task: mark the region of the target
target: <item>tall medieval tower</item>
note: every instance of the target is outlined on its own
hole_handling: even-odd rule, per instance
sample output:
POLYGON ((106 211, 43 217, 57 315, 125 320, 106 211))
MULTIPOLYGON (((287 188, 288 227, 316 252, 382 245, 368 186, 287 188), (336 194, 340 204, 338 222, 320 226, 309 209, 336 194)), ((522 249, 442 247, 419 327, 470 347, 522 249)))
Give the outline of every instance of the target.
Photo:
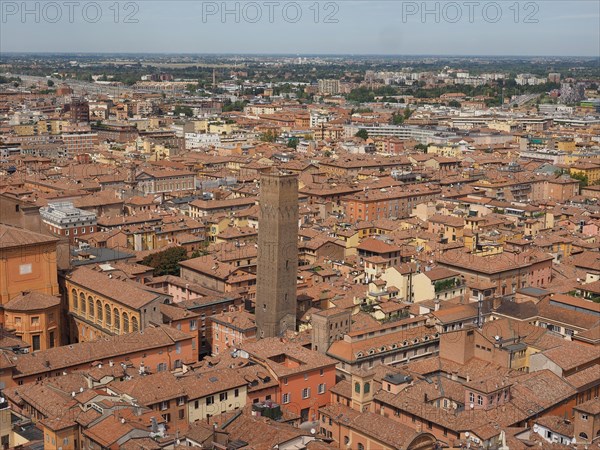
POLYGON ((256 321, 259 338, 280 336, 287 330, 296 330, 296 294, 298 255, 297 245, 298 233, 298 175, 263 174, 260 181, 258 247, 258 258, 256 304, 256 321))

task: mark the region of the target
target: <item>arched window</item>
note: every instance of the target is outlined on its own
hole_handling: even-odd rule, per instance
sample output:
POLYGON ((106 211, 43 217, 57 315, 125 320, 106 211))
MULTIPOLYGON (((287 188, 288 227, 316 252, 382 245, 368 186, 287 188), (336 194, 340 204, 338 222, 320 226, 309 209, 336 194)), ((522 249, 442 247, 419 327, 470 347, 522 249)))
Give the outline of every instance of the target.
POLYGON ((105 304, 104 308, 105 314, 105 326, 109 327, 111 324, 111 308, 109 304, 105 304))
POLYGON ((588 438, 587 434, 583 432, 582 431, 579 435, 579 437, 585 440, 589 439, 588 438))
POLYGON ((360 384, 361 383, 357 382, 355 384, 355 391, 356 393, 360 393, 361 389, 360 388, 360 384))
POLYGON ((122 316, 123 324, 123 332, 125 333, 129 333, 130 329, 129 321, 129 317, 127 313, 125 311, 122 316))
POLYGON ((97 320, 98 322, 102 322, 103 316, 103 311, 101 302, 98 299, 96 303, 96 308, 97 320))
POLYGON ((87 308, 89 316, 93 318, 94 316, 94 302, 92 298, 90 297, 88 297, 88 308, 87 308))
POLYGON ((132 331, 135 332, 139 330, 138 321, 136 316, 132 316, 131 320, 132 324, 132 331))
POLYGON ((71 292, 71 306, 73 310, 77 310, 78 297, 77 293, 75 289, 74 288, 71 292))
POLYGON ((364 445, 362 443, 358 443, 357 445, 357 449, 360 450, 364 450, 364 445))
POLYGON ((119 312, 115 307, 113 311, 114 327, 115 331, 119 332, 120 330, 120 316, 119 312))
POLYGON ((368 381, 366 384, 365 382, 364 388, 364 392, 365 394, 370 392, 370 384, 368 381))
POLYGON ((84 293, 80 293, 79 296, 79 308, 84 311, 85 311, 85 302, 86 302, 84 293))

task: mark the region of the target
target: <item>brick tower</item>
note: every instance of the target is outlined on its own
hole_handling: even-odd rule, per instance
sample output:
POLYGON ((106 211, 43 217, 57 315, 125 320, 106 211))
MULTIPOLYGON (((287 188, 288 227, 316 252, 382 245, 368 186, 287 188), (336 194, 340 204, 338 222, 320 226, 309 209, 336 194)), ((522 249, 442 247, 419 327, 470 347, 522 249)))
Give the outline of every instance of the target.
POLYGON ((281 335, 287 330, 296 330, 296 293, 298 254, 297 246, 298 230, 298 175, 263 174, 260 181, 258 247, 257 289, 256 296, 256 321, 259 337, 273 337, 281 335))

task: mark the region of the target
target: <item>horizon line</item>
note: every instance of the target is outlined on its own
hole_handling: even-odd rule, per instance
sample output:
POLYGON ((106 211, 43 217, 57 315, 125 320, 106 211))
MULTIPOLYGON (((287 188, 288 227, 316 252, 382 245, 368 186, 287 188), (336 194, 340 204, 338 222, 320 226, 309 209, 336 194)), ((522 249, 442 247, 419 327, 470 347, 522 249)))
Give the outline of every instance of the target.
POLYGON ((600 56, 596 55, 567 55, 545 54, 461 54, 406 53, 404 54, 390 53, 302 53, 270 52, 249 53, 221 52, 162 52, 140 51, 122 51, 118 52, 100 51, 38 51, 34 50, 20 51, 4 51, 2 50, 0 54, 0 61, 3 54, 54 55, 139 55, 192 56, 260 56, 315 57, 427 57, 450 58, 463 58, 467 57, 488 58, 500 57, 509 58, 581 58, 596 59, 600 60, 600 56))

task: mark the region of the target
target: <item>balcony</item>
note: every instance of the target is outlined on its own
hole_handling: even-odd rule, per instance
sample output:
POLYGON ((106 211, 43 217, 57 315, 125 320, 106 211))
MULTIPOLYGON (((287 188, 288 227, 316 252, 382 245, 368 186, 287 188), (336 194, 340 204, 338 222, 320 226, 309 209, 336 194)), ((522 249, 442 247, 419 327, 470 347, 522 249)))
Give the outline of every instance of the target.
POLYGON ((436 294, 442 293, 447 291, 460 289, 466 286, 465 280, 460 279, 452 278, 454 279, 449 279, 437 281, 434 285, 434 290, 436 294))

